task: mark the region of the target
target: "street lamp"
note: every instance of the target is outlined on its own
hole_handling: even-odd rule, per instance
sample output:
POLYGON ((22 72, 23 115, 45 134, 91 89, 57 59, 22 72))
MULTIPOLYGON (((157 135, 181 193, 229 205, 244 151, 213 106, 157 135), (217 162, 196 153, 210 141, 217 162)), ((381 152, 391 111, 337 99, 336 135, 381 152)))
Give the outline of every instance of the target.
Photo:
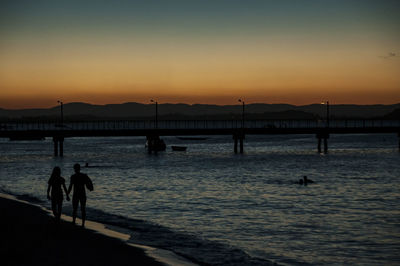
POLYGON ((237 101, 242 103, 242 128, 244 128, 244 119, 245 115, 244 117, 245 113, 245 102, 241 99, 237 99, 239 100, 237 101))
POLYGON ((153 103, 155 103, 156 110, 155 111, 155 127, 157 130, 158 126, 158 102, 153 100, 154 99, 149 100, 153 103))
POLYGON ((63 127, 63 102, 59 100, 57 101, 60 105, 60 109, 61 119, 61 124, 63 127))
POLYGON ((323 105, 326 105, 326 127, 329 128, 329 101, 327 101, 325 102, 320 103, 323 105))

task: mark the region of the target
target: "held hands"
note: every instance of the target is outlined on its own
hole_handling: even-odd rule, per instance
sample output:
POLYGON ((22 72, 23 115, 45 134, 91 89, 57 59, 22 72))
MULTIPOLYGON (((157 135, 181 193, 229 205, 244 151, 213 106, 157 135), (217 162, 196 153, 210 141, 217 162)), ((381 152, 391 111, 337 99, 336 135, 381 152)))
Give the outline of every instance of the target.
POLYGON ((70 198, 68 194, 66 196, 67 201, 70 201, 70 198))

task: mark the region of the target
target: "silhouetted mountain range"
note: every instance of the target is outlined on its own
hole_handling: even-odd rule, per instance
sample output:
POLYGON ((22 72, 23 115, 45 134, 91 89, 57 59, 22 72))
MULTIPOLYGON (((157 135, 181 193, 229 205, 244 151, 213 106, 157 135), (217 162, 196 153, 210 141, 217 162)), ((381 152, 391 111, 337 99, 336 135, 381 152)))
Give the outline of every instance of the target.
POLYGON ((398 109, 396 109, 390 113, 384 116, 385 119, 400 120, 400 108, 398 109))
MULTIPOLYGON (((84 103, 72 103, 64 104, 64 116, 66 120, 70 119, 75 120, 102 119, 148 119, 154 117, 155 113, 155 104, 144 104, 131 102, 122 104, 95 105, 84 103)), ((192 105, 184 104, 159 104, 158 109, 159 119, 240 119, 242 112, 242 105, 218 105, 196 104, 192 105)), ((285 104, 259 104, 249 104, 245 106, 246 119, 301 119, 326 118, 326 105, 315 104, 300 106, 285 104)), ((378 118, 399 119, 400 104, 394 104, 392 105, 330 105, 330 116, 333 118, 378 118)), ((5 119, 27 119, 31 118, 50 119, 56 118, 60 116, 60 105, 55 107, 46 109, 26 109, 14 110, 0 109, 0 118, 5 119)))

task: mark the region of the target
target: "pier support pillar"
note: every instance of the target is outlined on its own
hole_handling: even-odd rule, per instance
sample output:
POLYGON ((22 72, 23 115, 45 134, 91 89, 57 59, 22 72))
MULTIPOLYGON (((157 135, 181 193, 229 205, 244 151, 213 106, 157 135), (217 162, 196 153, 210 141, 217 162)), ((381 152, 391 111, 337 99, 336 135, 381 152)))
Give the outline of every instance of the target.
POLYGON ((62 157, 63 155, 64 150, 63 147, 64 137, 53 137, 54 151, 54 155, 55 157, 59 156, 62 157))
POLYGON ((328 151, 328 144, 327 137, 325 137, 324 140, 324 153, 327 153, 328 151))
POLYGON ((237 154, 238 150, 237 148, 238 144, 238 139, 236 135, 232 138, 234 138, 234 153, 237 154))
POLYGON ((236 133, 233 135, 234 143, 234 153, 237 154, 238 152, 238 141, 240 146, 239 148, 239 151, 242 155, 244 151, 244 140, 245 136, 243 132, 238 132, 240 133, 236 133))
POLYGON ((321 153, 321 140, 322 140, 319 136, 318 138, 318 153, 321 153))
POLYGON ((148 152, 148 154, 151 154, 153 149, 153 143, 154 139, 153 141, 154 138, 151 136, 146 136, 147 142, 146 140, 146 145, 148 152))
POLYGON ((398 134, 398 149, 400 153, 400 131, 398 134))
POLYGON ((318 148, 318 153, 322 153, 322 138, 324 142, 324 153, 328 153, 328 145, 329 133, 325 132, 320 132, 316 134, 316 138, 318 139, 318 143, 317 150, 318 148))
POLYGON ((63 157, 64 148, 63 150, 64 137, 60 137, 59 140, 59 153, 60 157, 63 157))
POLYGON ((54 138, 53 136, 54 151, 54 156, 57 157, 58 155, 58 142, 57 138, 54 138))

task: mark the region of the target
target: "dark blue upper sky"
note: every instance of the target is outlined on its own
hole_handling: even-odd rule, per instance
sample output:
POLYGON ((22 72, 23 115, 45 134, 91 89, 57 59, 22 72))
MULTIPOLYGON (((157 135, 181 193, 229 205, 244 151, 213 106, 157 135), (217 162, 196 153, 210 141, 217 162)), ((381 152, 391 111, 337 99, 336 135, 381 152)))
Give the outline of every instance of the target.
POLYGON ((360 102, 388 102, 400 100, 392 95, 399 88, 400 80, 396 77, 400 67, 398 57, 400 50, 400 0, 333 0, 281 1, 255 0, 244 1, 234 0, 131 1, 123 0, 60 1, 48 0, 2 0, 0 4, 0 85, 2 98, 8 103, 13 99, 29 98, 38 93, 51 97, 50 87, 57 87, 72 99, 102 102, 111 99, 106 95, 110 90, 121 94, 112 101, 143 100, 150 94, 162 95, 166 101, 174 101, 228 103, 239 94, 255 100, 298 103, 312 102, 322 97, 327 97, 345 103, 349 93, 360 102))

